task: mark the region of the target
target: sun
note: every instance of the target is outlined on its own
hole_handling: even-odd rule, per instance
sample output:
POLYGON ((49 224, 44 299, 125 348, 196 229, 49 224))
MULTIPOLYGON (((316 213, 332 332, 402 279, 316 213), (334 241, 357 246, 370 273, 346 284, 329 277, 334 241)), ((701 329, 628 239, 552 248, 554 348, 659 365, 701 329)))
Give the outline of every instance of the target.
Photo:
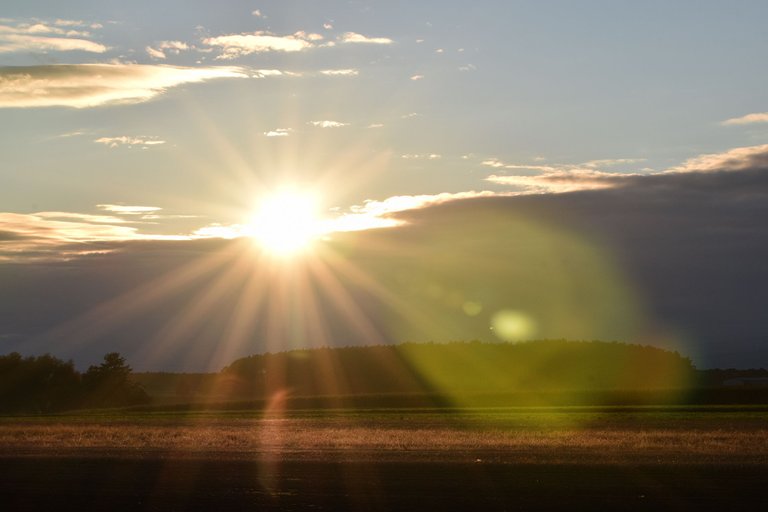
POLYGON ((319 203, 317 194, 311 192, 291 189, 283 189, 264 196, 258 203, 254 213, 248 224, 248 235, 252 237, 261 248, 276 256, 284 257, 291 256, 304 251, 310 246, 312 242, 324 234, 323 221, 319 214, 319 203))

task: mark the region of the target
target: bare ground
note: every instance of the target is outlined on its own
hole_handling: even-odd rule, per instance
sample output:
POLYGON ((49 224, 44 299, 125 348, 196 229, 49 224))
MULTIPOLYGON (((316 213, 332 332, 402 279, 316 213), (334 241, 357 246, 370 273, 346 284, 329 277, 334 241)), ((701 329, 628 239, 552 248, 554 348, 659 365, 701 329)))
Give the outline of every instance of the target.
POLYGON ((161 418, 148 417, 13 419, 0 420, 0 502, 3 510, 48 510, 65 505, 89 510, 633 510, 762 510, 768 473, 768 426, 764 413, 598 414, 521 413, 458 418, 432 414, 269 418, 161 418))

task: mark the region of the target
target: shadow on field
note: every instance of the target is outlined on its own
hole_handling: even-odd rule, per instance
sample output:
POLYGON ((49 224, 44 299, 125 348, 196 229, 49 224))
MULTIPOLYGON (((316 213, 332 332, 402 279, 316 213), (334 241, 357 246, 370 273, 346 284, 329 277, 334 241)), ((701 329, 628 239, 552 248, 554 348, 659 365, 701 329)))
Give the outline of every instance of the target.
POLYGON ((547 464, 488 464, 482 461, 471 463, 383 462, 253 461, 196 459, 5 457, 0 462, 0 500, 3 510, 58 510, 64 505, 71 510, 332 510, 629 510, 757 510, 764 499, 764 485, 768 472, 765 466, 647 465, 632 466, 547 464))

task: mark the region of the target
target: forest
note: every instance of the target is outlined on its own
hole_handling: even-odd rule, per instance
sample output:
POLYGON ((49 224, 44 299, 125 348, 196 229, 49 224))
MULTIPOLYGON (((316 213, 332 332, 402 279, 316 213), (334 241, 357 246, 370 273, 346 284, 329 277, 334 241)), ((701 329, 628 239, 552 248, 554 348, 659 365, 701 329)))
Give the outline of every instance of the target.
POLYGON ((50 355, 23 357, 16 352, 0 357, 0 413, 45 413, 73 409, 136 406, 171 397, 173 402, 252 400, 266 399, 281 393, 296 397, 390 396, 432 396, 439 403, 459 395, 532 392, 561 393, 581 391, 682 389, 691 383, 695 370, 690 360, 677 353, 653 347, 612 342, 546 340, 516 344, 469 342, 431 343, 308 349, 254 355, 236 360, 216 374, 135 373, 119 353, 108 353, 101 364, 91 366, 83 373, 78 372, 71 361, 66 362, 50 355))
POLYGON ((131 378, 132 369, 119 353, 107 353, 100 365, 91 365, 84 374, 77 371, 72 361, 64 361, 48 354, 37 356, 22 357, 18 352, 0 356, 0 413, 48 413, 71 409, 117 407, 145 404, 150 401, 149 396, 140 385, 131 378))

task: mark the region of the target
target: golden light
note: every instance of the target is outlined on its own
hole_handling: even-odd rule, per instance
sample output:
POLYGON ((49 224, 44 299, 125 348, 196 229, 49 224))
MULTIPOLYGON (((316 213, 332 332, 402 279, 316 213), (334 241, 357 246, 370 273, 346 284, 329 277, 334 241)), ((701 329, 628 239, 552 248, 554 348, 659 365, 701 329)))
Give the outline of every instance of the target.
POLYGON ((260 247, 274 255, 283 257, 293 255, 306 249, 315 240, 325 233, 324 221, 319 214, 319 203, 317 195, 309 192, 290 189, 284 189, 268 195, 260 201, 255 213, 251 219, 246 230, 247 235, 253 237, 260 247))

